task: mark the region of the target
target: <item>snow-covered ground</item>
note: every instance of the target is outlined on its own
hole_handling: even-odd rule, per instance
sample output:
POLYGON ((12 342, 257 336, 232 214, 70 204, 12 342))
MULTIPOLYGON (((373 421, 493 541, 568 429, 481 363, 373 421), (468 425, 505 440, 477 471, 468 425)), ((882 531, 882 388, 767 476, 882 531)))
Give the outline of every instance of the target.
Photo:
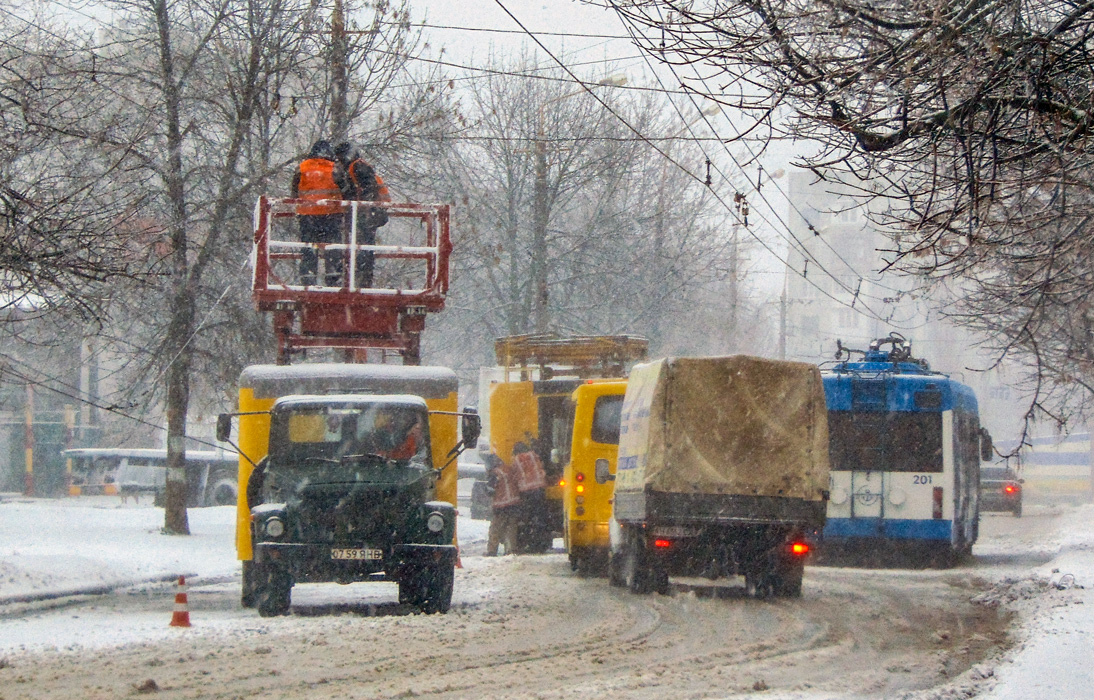
MULTIPOLYGON (((170 615, 170 587, 163 582, 182 574, 199 590, 235 591, 238 587, 238 566, 233 547, 234 507, 190 509, 191 537, 162 536, 163 510, 147 504, 123 504, 111 497, 85 497, 60 500, 28 499, 9 494, 0 498, 0 660, 6 654, 48 649, 63 650, 155 641, 175 632, 165 624, 170 615), (134 600, 133 609, 119 625, 117 609, 90 604, 70 608, 75 614, 57 615, 49 608, 80 597, 90 600, 107 588, 119 588, 134 600)), ((980 560, 972 571, 995 581, 991 589, 977 597, 980 604, 1005 606, 1016 612, 1015 646, 1001 659, 985 660, 942 691, 924 692, 921 697, 981 697, 997 700, 1094 697, 1094 667, 1089 662, 1094 643, 1094 506, 1066 508, 1058 519, 1059 530, 1045 542, 1031 539, 995 540, 976 549, 980 560), (1023 550, 1039 552, 1044 565, 1006 565, 1008 558, 1021 562, 1023 550)), ((460 517, 459 532, 466 578, 473 571, 477 585, 460 587, 458 577, 455 603, 474 604, 490 596, 491 570, 506 572, 501 561, 481 558, 488 523, 460 517)), ((374 598, 380 606, 396 597, 394 584, 356 584, 347 588, 335 584, 302 588, 294 598, 294 605, 307 606, 311 598, 326 606, 346 595, 348 599, 374 598)), ((202 610, 199 634, 245 635, 266 624, 234 602, 231 608, 202 610)), ((200 606, 200 596, 191 595, 192 606, 200 606)), ((311 624, 302 616, 297 624, 311 624)), ((236 600, 226 593, 221 600, 236 600)))

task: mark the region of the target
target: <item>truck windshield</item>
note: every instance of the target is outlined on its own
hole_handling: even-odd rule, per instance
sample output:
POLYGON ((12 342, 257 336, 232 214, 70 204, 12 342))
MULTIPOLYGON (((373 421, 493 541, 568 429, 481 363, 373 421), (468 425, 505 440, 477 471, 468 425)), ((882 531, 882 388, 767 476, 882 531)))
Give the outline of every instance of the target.
POLYGON ((272 417, 270 445, 271 468, 285 475, 291 473, 312 483, 334 483, 350 481, 388 481, 393 477, 392 470, 419 470, 432 468, 426 410, 412 405, 366 404, 362 405, 302 405, 276 411, 272 417))

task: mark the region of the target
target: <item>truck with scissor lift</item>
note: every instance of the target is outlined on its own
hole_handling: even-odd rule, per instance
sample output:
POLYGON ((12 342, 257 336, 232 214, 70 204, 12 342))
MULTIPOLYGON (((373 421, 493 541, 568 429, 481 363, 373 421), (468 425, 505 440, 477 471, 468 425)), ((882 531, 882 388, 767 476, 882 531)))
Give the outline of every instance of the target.
POLYGON ((478 440, 478 415, 457 409, 457 378, 450 368, 420 366, 420 337, 427 313, 443 310, 448 285, 449 205, 322 200, 345 213, 346 235, 343 243, 307 243, 296 240, 296 221, 302 200, 261 197, 255 209, 253 293, 257 309, 272 313, 277 346, 276 364, 249 366, 239 376, 238 410, 218 419, 218 439, 230 439, 233 415, 238 417, 239 460, 236 547, 242 566, 242 605, 256 607, 263 617, 289 613, 293 586, 313 582, 397 581, 400 603, 428 612, 446 612, 450 606, 456 562, 456 456, 478 440), (385 208, 389 219, 383 243, 359 244, 356 213, 360 207, 385 208), (328 264, 322 285, 303 283, 297 270, 305 251, 328 264), (369 281, 358 278, 358 259, 369 255, 369 281), (310 353, 343 361, 301 362, 310 353), (332 269, 340 274, 340 284, 331 285, 332 269))

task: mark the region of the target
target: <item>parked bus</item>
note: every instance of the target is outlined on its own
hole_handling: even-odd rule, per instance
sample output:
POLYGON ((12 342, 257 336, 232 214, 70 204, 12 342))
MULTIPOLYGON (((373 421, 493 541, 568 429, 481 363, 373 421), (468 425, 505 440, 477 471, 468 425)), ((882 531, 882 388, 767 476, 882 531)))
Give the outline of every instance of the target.
MULTIPOLYGON (((64 451, 66 469, 71 476, 70 495, 111 495, 132 496, 151 495, 155 504, 162 504, 166 487, 166 450, 131 448, 78 448, 64 451)), ((238 491, 236 475, 239 455, 212 451, 186 450, 186 469, 188 488, 187 507, 235 505, 238 491)))
POLYGON ((977 401, 971 388, 931 369, 926 362, 912 357, 910 343, 896 333, 873 342, 865 352, 840 347, 838 358, 846 352, 847 359, 822 372, 829 418, 831 473, 827 523, 822 534, 825 548, 835 545, 881 554, 900 548, 919 552, 942 564, 969 553, 978 536, 980 460, 991 456, 990 436, 980 428, 977 401), (851 361, 851 352, 862 353, 861 361, 851 361))

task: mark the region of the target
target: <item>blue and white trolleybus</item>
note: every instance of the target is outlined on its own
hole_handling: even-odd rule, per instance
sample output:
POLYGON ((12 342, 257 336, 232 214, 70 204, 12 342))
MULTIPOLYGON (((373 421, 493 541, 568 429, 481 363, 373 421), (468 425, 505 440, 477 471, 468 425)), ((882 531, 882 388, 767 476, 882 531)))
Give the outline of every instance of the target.
POLYGON ((840 344, 835 365, 822 369, 829 421, 831 476, 827 523, 822 535, 825 546, 840 545, 880 554, 901 546, 947 562, 970 552, 978 534, 978 492, 980 459, 991 457, 990 437, 980 428, 976 398, 971 388, 941 373, 930 370, 927 362, 912 357, 910 343, 896 333, 872 342, 867 351, 849 350, 840 344), (860 353, 861 359, 852 360, 851 353, 860 353))

